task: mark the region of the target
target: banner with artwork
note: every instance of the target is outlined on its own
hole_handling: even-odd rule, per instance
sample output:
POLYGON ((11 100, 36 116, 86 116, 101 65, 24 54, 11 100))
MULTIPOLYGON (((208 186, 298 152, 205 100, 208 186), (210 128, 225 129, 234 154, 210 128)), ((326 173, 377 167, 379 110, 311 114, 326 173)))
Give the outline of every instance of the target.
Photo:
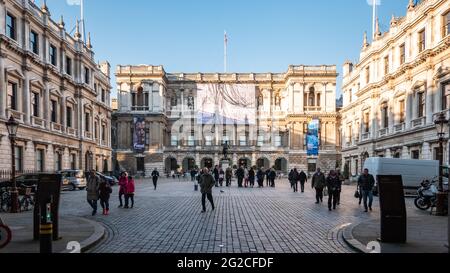
POLYGON ((308 124, 307 135, 306 139, 307 143, 307 155, 310 156, 318 156, 319 154, 319 120, 315 119, 316 120, 311 120, 308 124))
POLYGON ((134 126, 133 143, 133 147, 136 152, 144 152, 145 148, 145 119, 142 117, 135 117, 134 120, 134 126))

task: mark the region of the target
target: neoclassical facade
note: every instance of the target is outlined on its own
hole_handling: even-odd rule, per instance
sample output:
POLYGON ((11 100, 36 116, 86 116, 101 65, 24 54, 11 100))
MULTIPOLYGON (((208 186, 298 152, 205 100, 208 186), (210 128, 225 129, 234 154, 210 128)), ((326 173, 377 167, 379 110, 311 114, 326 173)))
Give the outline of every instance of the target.
MULTIPOLYGON (((443 111, 449 119, 450 99, 450 8, 448 0, 424 0, 417 4, 410 0, 406 16, 400 18, 392 16, 389 32, 380 33, 377 22, 377 30, 370 45, 365 34, 362 50, 357 64, 345 63, 343 75, 343 92, 344 100, 341 112, 342 120, 341 128, 343 165, 347 164, 352 175, 360 174, 366 157, 389 157, 409 159, 438 159, 438 140, 434 122, 436 115, 443 111)), ((448 143, 445 143, 444 162, 448 162, 448 143)))
POLYGON ((50 12, 45 4, 40 8, 35 5, 33 0, 0 0, 0 155, 0 170, 7 171, 11 169, 11 148, 5 123, 12 115, 20 124, 15 150, 17 171, 33 171, 42 172, 66 169, 96 169, 100 171, 110 171, 112 166, 111 134, 110 79, 110 65, 106 62, 95 64, 90 38, 86 42, 82 41, 78 26, 73 38, 66 31, 63 18, 57 23, 51 19, 50 12))
POLYGON ((337 74, 335 66, 289 66, 287 73, 215 73, 167 73, 162 66, 118 66, 116 72, 118 91, 117 111, 113 111, 113 145, 117 162, 117 168, 148 175, 155 166, 159 171, 188 170, 194 167, 221 165, 223 144, 228 140, 231 164, 236 165, 272 167, 284 172, 293 167, 311 171, 318 167, 326 170, 336 168, 340 161, 338 136, 339 120, 336 111, 336 82, 337 74), (198 105, 200 90, 205 84, 217 88, 240 88, 244 86, 254 90, 254 98, 255 117, 253 121, 240 124, 204 124, 198 119, 199 109, 198 105), (320 148, 318 156, 308 156, 305 142, 308 122, 314 119, 319 121, 320 148), (145 121, 145 148, 138 152, 133 147, 134 123, 135 117, 145 121))

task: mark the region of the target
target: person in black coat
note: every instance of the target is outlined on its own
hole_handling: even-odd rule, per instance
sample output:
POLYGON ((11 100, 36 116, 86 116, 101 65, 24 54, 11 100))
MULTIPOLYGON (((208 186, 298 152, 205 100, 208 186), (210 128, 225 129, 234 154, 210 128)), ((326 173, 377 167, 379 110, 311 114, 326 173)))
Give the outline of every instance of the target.
POLYGON ((265 172, 260 168, 257 173, 256 175, 257 177, 258 187, 263 187, 264 183, 265 172))
POLYGON ((213 171, 215 183, 215 187, 219 187, 219 178, 220 174, 218 165, 216 165, 213 171))
POLYGON ((236 176, 238 180, 238 187, 243 187, 242 183, 243 181, 243 177, 244 179, 245 173, 243 168, 242 166, 238 168, 236 172, 236 176))
POLYGON ((302 170, 299 175, 299 180, 301 188, 301 192, 304 193, 304 186, 306 181, 307 183, 307 176, 302 170))
POLYGON ((253 168, 252 167, 249 171, 249 177, 250 187, 254 188, 252 187, 254 187, 255 177, 255 172, 253 168))
POLYGON ((298 188, 299 174, 297 169, 295 168, 294 167, 293 174, 293 178, 292 183, 294 192, 298 192, 298 188))
POLYGON ((291 186, 291 188, 293 188, 294 180, 294 171, 292 168, 288 175, 288 180, 291 186))
POLYGON ((157 168, 155 168, 153 172, 151 174, 153 182, 154 188, 155 191, 157 187, 157 182, 160 175, 158 171, 157 172, 157 168))
POLYGON ((275 183, 276 173, 274 169, 273 168, 270 170, 269 177, 270 181, 270 185, 271 187, 275 187, 275 183))
POLYGON ((328 191, 328 206, 329 210, 336 209, 338 198, 340 181, 339 178, 334 170, 331 170, 329 175, 327 178, 326 183, 328 191))

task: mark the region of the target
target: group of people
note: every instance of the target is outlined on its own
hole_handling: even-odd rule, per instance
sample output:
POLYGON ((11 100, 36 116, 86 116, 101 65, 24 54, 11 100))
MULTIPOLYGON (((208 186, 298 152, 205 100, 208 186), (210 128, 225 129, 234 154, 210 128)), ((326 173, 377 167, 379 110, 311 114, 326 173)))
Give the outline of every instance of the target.
POLYGON ((335 210, 338 205, 340 205, 340 197, 342 189, 342 182, 344 181, 344 177, 340 173, 340 171, 331 170, 326 178, 325 175, 319 167, 312 177, 312 188, 314 188, 316 192, 316 204, 323 203, 324 189, 328 195, 328 208, 331 212, 331 210, 335 210))
POLYGON ((304 186, 308 179, 306 173, 302 171, 299 173, 297 169, 295 168, 292 170, 291 170, 288 176, 288 179, 294 192, 298 192, 298 183, 300 183, 301 187, 301 192, 304 193, 304 186))

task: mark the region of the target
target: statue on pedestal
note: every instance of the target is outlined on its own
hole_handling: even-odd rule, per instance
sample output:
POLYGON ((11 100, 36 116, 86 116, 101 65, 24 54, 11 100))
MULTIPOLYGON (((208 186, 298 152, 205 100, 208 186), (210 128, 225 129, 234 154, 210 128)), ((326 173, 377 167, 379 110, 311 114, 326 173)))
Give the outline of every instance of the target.
POLYGON ((228 141, 224 141, 226 142, 223 144, 223 153, 224 159, 228 159, 228 151, 230 147, 228 143, 228 141))

